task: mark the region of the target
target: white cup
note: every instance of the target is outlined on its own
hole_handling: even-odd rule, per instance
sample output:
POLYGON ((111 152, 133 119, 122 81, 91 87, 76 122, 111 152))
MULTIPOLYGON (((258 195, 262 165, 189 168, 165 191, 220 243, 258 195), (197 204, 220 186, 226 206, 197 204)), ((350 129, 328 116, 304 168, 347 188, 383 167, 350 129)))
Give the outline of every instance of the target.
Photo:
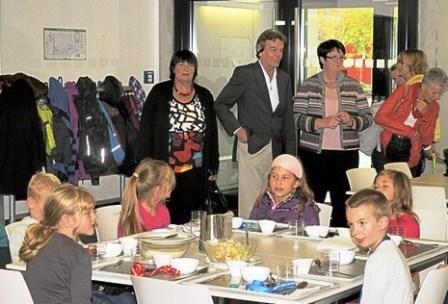
POLYGON ((119 240, 122 245, 123 249, 123 253, 126 255, 132 256, 136 254, 138 244, 138 240, 132 237, 123 237, 119 238, 119 240))
POLYGON ((227 260, 226 263, 232 277, 241 277, 241 269, 248 266, 248 263, 243 261, 235 260, 227 260))
POLYGON ((313 259, 311 258, 300 258, 292 261, 294 268, 294 272, 302 274, 308 274, 310 269, 313 262, 313 259))
POLYGON ((117 242, 108 242, 107 244, 106 242, 104 253, 105 251, 104 257, 115 257, 120 255, 122 251, 123 248, 121 244, 117 242))
POLYGON ((157 254, 152 256, 155 264, 157 268, 168 265, 169 267, 171 264, 172 256, 168 255, 161 255, 157 254))
POLYGON ((351 238, 351 233, 349 228, 341 227, 337 227, 336 229, 339 236, 339 237, 344 238, 351 238))
POLYGON ((272 234, 272 233, 274 230, 276 224, 275 221, 269 220, 259 220, 258 223, 263 234, 272 234))
POLYGON ((232 227, 233 229, 237 229, 240 228, 243 223, 243 218, 241 217, 233 217, 232 220, 232 227))

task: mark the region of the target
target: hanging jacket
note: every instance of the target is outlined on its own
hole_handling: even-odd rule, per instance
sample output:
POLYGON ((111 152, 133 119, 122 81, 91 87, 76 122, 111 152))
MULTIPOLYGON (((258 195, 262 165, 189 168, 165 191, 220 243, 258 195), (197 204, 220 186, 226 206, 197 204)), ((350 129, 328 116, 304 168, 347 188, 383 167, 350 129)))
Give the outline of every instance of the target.
POLYGON ((100 109, 95 83, 88 77, 80 77, 77 82, 79 94, 75 101, 79 117, 80 142, 79 149, 79 155, 84 164, 86 172, 90 175, 93 180, 102 175, 112 174, 117 172, 117 167, 112 155, 108 132, 107 122, 103 114, 100 109))
POLYGON ((0 95, 0 189, 0 193, 10 194, 14 194, 17 199, 26 199, 27 185, 31 177, 35 172, 40 171, 45 164, 45 146, 43 137, 42 126, 37 110, 36 103, 32 89, 26 80, 22 79, 18 79, 12 83, 10 87, 4 87, 0 95))
POLYGON ((50 77, 49 82, 48 98, 51 109, 53 113, 53 131, 56 143, 55 147, 52 151, 47 164, 47 170, 59 177, 62 182, 73 181, 75 173, 76 159, 76 145, 73 133, 72 126, 70 122, 69 113, 68 97, 60 81, 54 77, 50 77))

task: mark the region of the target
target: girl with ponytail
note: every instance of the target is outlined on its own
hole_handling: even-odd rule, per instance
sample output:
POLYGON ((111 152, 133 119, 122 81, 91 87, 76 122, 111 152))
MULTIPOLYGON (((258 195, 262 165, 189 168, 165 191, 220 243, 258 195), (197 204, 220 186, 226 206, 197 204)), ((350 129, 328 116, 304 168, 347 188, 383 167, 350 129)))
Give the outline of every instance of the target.
POLYGON ((26 271, 24 277, 31 293, 34 303, 91 303, 92 292, 91 281, 91 275, 92 267, 89 255, 77 241, 79 235, 93 235, 95 222, 94 206, 95 201, 91 194, 84 189, 68 184, 62 184, 56 188, 46 201, 44 207, 44 218, 42 222, 30 226, 27 230, 23 244, 19 251, 20 258, 27 263, 26 271))
POLYGON ((146 158, 140 162, 135 171, 126 184, 121 201, 122 206, 118 229, 118 237, 155 229, 167 227, 171 222, 169 212, 164 202, 169 198, 175 185, 175 177, 173 171, 169 165, 163 161, 146 158))

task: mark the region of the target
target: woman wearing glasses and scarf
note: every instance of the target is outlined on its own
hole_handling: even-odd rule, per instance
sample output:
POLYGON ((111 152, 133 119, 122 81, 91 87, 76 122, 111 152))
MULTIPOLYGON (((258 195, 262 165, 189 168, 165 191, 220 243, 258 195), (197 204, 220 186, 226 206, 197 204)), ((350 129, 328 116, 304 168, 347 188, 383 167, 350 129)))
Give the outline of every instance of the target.
POLYGON ((346 192, 350 187, 345 173, 349 169, 358 167, 359 159, 358 151, 359 147, 359 141, 358 132, 367 128, 372 124, 373 120, 365 94, 359 82, 343 73, 344 68, 343 63, 345 56, 345 47, 340 41, 332 39, 323 42, 319 45, 317 51, 321 72, 312 76, 299 85, 298 90, 294 103, 294 111, 297 121, 299 135, 298 154, 302 161, 317 202, 323 202, 329 190, 333 209, 331 226, 346 226, 345 210, 346 192))

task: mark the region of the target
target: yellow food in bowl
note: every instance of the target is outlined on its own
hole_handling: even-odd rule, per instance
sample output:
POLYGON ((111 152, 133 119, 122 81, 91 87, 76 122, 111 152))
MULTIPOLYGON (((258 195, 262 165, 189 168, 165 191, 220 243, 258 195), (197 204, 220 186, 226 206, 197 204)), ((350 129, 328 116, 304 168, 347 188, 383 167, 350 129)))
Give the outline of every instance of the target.
POLYGON ((235 260, 246 261, 253 256, 256 248, 256 243, 252 241, 248 245, 243 241, 231 239, 227 240, 216 240, 206 241, 204 245, 208 256, 211 262, 224 262, 227 260, 235 260))

